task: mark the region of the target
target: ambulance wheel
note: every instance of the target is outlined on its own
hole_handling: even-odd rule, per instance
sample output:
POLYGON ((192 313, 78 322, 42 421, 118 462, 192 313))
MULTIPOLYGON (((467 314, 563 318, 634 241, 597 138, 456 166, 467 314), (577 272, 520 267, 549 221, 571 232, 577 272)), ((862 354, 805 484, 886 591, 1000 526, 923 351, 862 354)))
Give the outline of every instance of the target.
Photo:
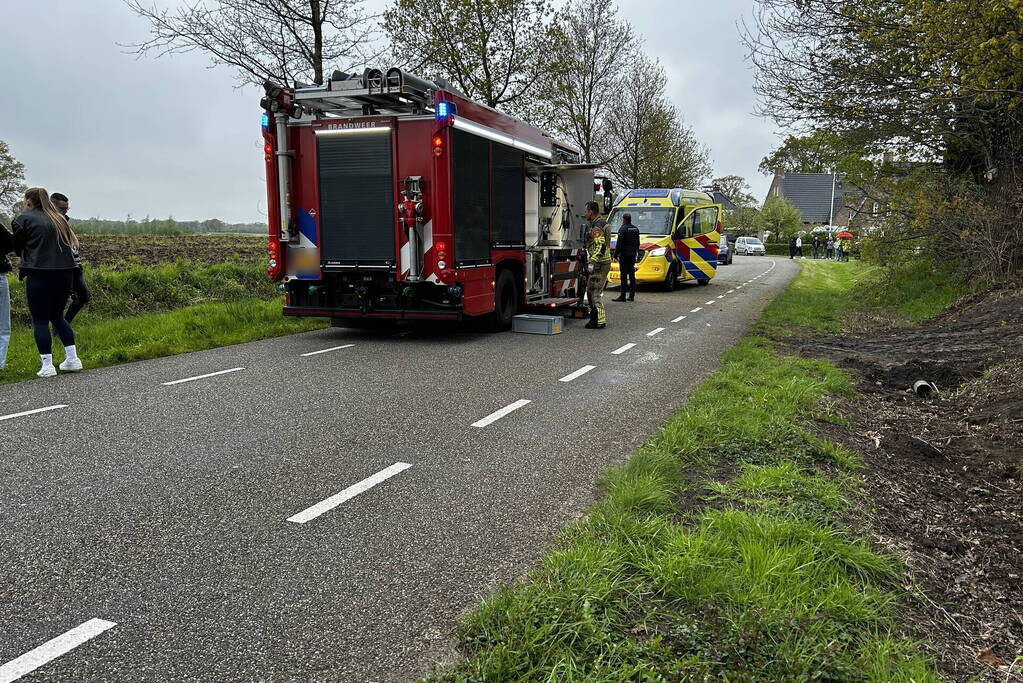
POLYGON ((498 275, 495 286, 495 311, 491 314, 490 325, 493 330, 498 331, 510 329, 512 325, 512 318, 516 314, 519 302, 515 278, 510 269, 503 269, 498 275))
POLYGON ((697 279, 697 281, 698 285, 703 286, 709 285, 710 280, 708 279, 697 279))
POLYGON ((669 269, 664 281, 662 283, 662 289, 665 291, 670 292, 675 290, 677 286, 678 275, 673 264, 669 269))

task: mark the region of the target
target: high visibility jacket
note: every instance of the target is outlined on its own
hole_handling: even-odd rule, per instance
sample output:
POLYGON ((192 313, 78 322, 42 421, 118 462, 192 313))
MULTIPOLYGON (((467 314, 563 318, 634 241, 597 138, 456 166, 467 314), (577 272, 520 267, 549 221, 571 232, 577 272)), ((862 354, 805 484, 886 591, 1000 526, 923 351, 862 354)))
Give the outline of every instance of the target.
POLYGON ((587 231, 586 248, 589 262, 594 264, 605 263, 610 263, 612 259, 611 252, 609 235, 607 233, 606 221, 598 219, 591 223, 587 231))

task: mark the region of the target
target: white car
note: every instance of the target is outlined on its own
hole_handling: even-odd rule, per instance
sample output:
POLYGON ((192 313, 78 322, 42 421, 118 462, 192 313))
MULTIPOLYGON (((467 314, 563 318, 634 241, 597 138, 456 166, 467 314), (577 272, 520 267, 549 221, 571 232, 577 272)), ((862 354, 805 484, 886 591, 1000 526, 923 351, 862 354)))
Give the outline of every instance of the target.
POLYGON ((734 253, 741 255, 758 255, 762 256, 766 254, 766 249, 762 241, 754 237, 738 237, 734 244, 734 253))

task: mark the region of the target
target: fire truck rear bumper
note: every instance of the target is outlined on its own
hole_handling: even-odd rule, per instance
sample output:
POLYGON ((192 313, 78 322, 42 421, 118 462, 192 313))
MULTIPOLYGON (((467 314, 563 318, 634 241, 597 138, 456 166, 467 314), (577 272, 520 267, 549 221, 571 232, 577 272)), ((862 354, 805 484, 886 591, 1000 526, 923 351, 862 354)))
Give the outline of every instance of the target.
POLYGON ((387 310, 364 313, 357 309, 333 309, 285 306, 283 311, 285 316, 297 316, 364 319, 397 320, 452 320, 457 321, 462 319, 461 311, 411 310, 387 310))

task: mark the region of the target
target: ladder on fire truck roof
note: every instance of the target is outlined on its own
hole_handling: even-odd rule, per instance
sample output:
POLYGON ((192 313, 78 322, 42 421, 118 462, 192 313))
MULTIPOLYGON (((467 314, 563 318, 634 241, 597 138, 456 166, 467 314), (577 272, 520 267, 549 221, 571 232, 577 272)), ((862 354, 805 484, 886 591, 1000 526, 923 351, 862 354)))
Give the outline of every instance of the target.
POLYGON ((358 116, 380 114, 419 114, 432 113, 435 92, 441 89, 460 94, 451 84, 440 79, 436 82, 405 73, 399 67, 392 67, 385 72, 379 69, 366 69, 361 75, 351 74, 335 71, 326 85, 300 88, 295 89, 295 101, 306 110, 328 117, 358 116))

